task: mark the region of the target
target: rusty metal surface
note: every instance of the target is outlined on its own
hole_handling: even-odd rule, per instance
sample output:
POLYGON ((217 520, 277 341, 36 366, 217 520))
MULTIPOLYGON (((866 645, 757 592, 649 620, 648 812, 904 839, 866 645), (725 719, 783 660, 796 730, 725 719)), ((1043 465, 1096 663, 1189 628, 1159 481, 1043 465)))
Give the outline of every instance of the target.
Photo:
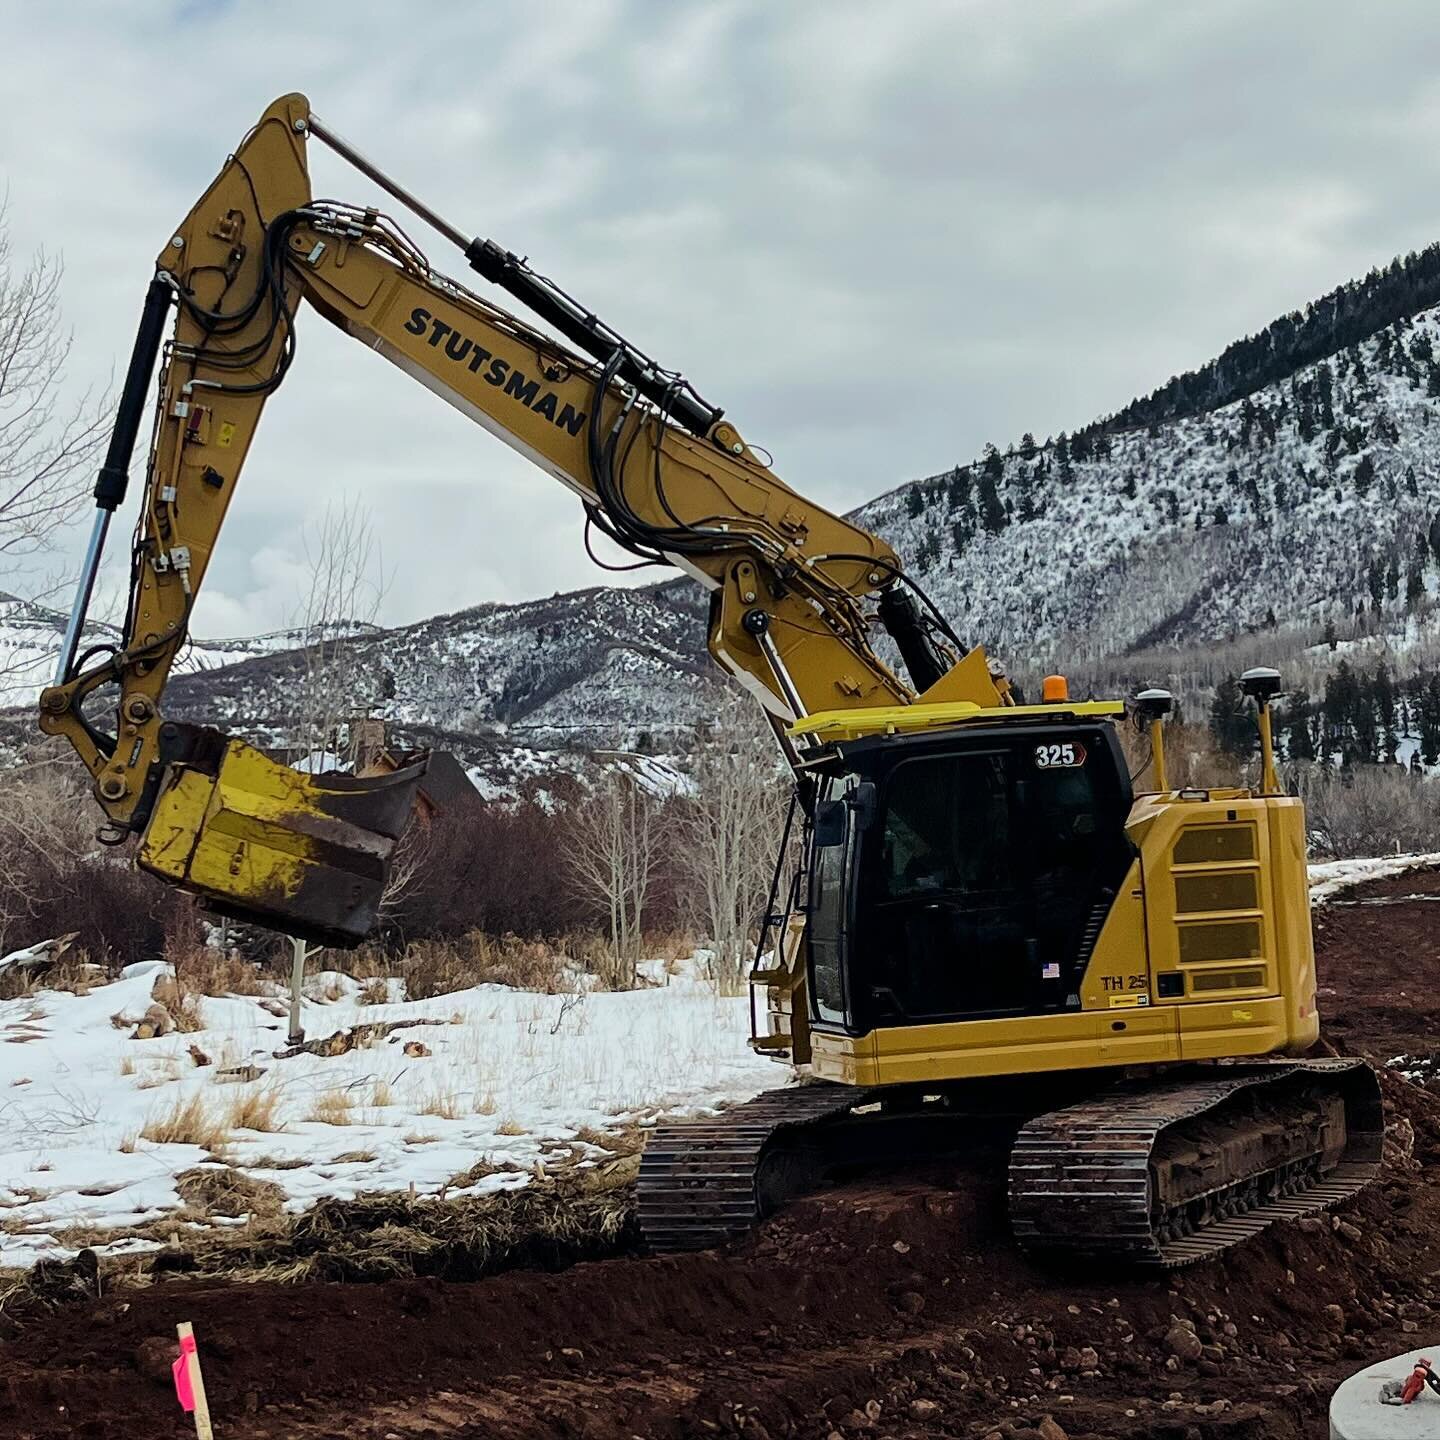
POLYGON ((1332 1206, 1368 1184, 1378 1174, 1383 1127, 1378 1082, 1365 1062, 1342 1059, 1221 1064, 1206 1078, 1136 1085, 1037 1117, 1023 1127, 1012 1151, 1009 1172, 1010 1217, 1021 1246, 1048 1255, 1171 1268, 1204 1259, 1259 1232, 1272 1222, 1332 1206), (1167 1209, 1157 1198, 1150 1157, 1161 1134, 1200 1118, 1220 1119, 1213 1113, 1249 1090, 1272 1086, 1282 1104, 1287 1090, 1299 1098, 1337 1089, 1346 1103, 1347 1140, 1338 1164, 1323 1170, 1318 1156, 1297 1160, 1258 1175, 1236 1176, 1207 1195, 1167 1209))

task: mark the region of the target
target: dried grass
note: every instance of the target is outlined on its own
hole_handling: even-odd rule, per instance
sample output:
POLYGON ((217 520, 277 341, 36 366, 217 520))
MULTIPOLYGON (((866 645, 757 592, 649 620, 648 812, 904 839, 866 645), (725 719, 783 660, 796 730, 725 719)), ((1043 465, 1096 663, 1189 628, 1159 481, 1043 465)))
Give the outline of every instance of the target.
POLYGON ((167 947, 167 958, 174 965, 182 993, 214 996, 239 995, 261 996, 273 994, 277 988, 275 982, 265 977, 258 965, 234 952, 227 953, 211 947, 200 946, 176 950, 167 947))
POLYGON ((378 977, 365 981, 358 995, 358 1002, 363 1005, 376 1005, 388 1003, 390 991, 389 979, 378 977))
POLYGON ((639 1126, 629 1124, 616 1132, 588 1126, 580 1126, 576 1133, 578 1139, 588 1144, 608 1151, 614 1155, 624 1157, 639 1155, 644 1149, 649 1131, 639 1126))
POLYGON ((169 1013, 177 1033, 195 1033, 205 1028, 196 994, 187 991, 175 977, 163 975, 156 980, 152 992, 152 999, 169 1013))
POLYGON ((209 1108, 203 1095, 196 1092, 187 1099, 178 1099, 165 1109, 149 1117, 140 1131, 141 1138, 155 1144, 192 1144, 211 1150, 222 1144, 227 1137, 224 1119, 209 1108))
MULTIPOLYGON (((612 1165, 540 1175, 526 1187, 455 1200, 412 1199, 402 1194, 364 1195, 352 1200, 327 1199, 301 1215, 241 1231, 214 1231, 196 1235, 188 1248, 199 1273, 241 1281, 296 1283, 303 1281, 379 1281, 428 1275, 465 1282, 504 1270, 524 1267, 552 1270, 583 1261, 604 1259, 635 1250, 639 1240, 633 1205, 633 1180, 638 1161, 616 1161, 612 1165)), ((453 1187, 497 1172, 483 1161, 452 1182, 453 1187)))
POLYGON ((320 1093, 312 1103, 307 1119, 313 1122, 337 1126, 351 1125, 354 1119, 353 1112, 354 1100, 349 1091, 342 1089, 333 1089, 320 1093))
POLYGON ((70 992, 78 996, 88 995, 95 986, 107 984, 107 976, 93 963, 87 950, 66 949, 49 967, 38 969, 13 966, 0 973, 0 1000, 28 997, 42 990, 70 992))
POLYGON ((453 1090, 434 1090, 423 1097, 418 1107, 417 1113, 450 1120, 459 1119, 464 1112, 457 1095, 453 1090))
POLYGON ((228 1128, 273 1133, 281 1131, 286 1127, 276 1116, 281 1094, 276 1086, 252 1084, 239 1088, 230 1101, 226 1113, 228 1128))
POLYGON ((176 1177, 176 1188, 193 1217, 208 1218, 217 1215, 232 1217, 252 1215, 277 1217, 283 1212, 285 1191, 274 1182, 255 1179, 238 1170, 224 1166, 206 1166, 184 1171, 176 1177))
POLYGON ((513 1120, 507 1119, 500 1122, 496 1128, 496 1134, 509 1137, 514 1137, 526 1134, 527 1132, 524 1126, 513 1120))

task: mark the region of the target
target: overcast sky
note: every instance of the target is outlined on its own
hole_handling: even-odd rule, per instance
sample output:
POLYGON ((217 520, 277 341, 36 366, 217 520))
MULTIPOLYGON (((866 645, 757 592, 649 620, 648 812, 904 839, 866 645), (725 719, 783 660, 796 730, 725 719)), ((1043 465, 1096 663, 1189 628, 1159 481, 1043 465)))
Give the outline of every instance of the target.
MULTIPOLYGON (((43 246, 63 253, 74 389, 123 369, 153 257, 236 142, 276 94, 304 89, 318 114, 458 225, 519 251, 722 407, 794 487, 837 509, 1031 431, 1042 437, 1110 410, 1337 283, 1440 237, 1440 5, 1236 0, 893 0, 573 1, 567 4, 106 3, 0 0, 0 170, 18 254, 43 246)), ((296 366, 267 413, 193 628, 207 636, 278 627, 294 614, 303 578, 302 531, 337 499, 356 496, 372 513, 389 579, 382 618, 396 623, 489 600, 518 600, 606 579, 585 560, 574 498, 448 407, 310 313, 303 317, 296 366)), ((380 198, 327 150, 310 147, 316 194, 360 201, 380 198)), ((415 230, 440 268, 469 273, 439 237, 415 230)))

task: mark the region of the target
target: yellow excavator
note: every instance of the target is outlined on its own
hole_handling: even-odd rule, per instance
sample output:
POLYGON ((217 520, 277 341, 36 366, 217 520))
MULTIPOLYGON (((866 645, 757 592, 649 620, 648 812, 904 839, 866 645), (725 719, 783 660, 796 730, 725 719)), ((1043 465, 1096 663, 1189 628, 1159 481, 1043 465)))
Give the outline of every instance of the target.
POLYGON ((642 1159, 638 1208, 656 1249, 706 1246, 736 1235, 798 1190, 851 1168, 963 1142, 975 1117, 1009 1117, 1009 1206, 1016 1239, 1035 1252, 1172 1267, 1212 1254, 1281 1217, 1331 1205, 1375 1176, 1383 1127, 1377 1080, 1359 1061, 1297 1059, 1318 1037, 1302 806, 1277 786, 1268 723, 1276 672, 1251 672, 1264 754, 1260 789, 1169 789, 1163 771, 1164 691, 1136 698, 1153 743, 1154 790, 1135 796, 1116 731, 1123 703, 1071 700, 1062 677, 1047 678, 1041 704, 1022 704, 982 649, 965 647, 884 541, 789 490, 722 412, 514 253, 456 229, 355 150, 293 93, 272 103, 159 252, 96 492, 97 512, 54 683, 40 696, 40 728, 68 739, 90 770, 112 844, 138 837, 137 864, 221 910, 329 944, 353 945, 368 934, 424 765, 379 778, 304 774, 219 731, 164 719, 162 698, 263 410, 295 359, 301 301, 508 443, 579 496, 587 524, 642 560, 677 566, 708 588, 710 653, 764 708, 795 774, 801 861, 787 883, 778 868, 752 984, 753 1043, 806 1078, 705 1122, 659 1126, 642 1159), (159 382, 121 646, 79 647, 110 520, 120 505, 158 357, 159 382), (310 141, 323 142, 460 251, 472 269, 535 316, 527 323, 436 268, 395 220, 377 210, 313 198, 306 161, 310 141))

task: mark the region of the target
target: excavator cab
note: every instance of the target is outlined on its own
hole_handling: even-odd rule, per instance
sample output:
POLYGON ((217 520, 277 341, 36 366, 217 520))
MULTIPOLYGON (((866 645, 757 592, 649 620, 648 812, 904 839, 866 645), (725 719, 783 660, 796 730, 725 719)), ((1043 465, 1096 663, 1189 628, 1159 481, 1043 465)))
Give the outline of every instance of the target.
POLYGON ((825 761, 811 838, 808 917, 808 972, 812 1027, 862 1034, 880 1027, 1041 1015, 1081 1009, 1080 981, 1096 939, 1134 856, 1124 828, 1133 802, 1130 783, 1114 728, 1106 723, 1004 723, 905 736, 875 736, 836 746, 825 761))

